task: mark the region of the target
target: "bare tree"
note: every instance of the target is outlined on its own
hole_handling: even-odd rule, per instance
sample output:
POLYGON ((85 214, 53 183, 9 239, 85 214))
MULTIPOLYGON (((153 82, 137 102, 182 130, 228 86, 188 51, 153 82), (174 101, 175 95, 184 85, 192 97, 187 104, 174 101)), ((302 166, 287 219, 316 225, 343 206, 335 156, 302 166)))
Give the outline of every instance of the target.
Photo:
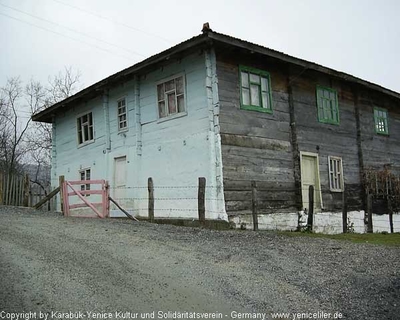
POLYGON ((20 114, 21 100, 24 94, 20 79, 18 78, 11 78, 7 80, 6 85, 0 89, 2 108, 1 116, 2 118, 3 133, 1 149, 2 149, 0 153, 2 157, 1 161, 2 163, 2 167, 11 173, 18 171, 19 159, 23 156, 26 151, 23 139, 29 127, 31 121, 31 117, 24 123, 20 114))

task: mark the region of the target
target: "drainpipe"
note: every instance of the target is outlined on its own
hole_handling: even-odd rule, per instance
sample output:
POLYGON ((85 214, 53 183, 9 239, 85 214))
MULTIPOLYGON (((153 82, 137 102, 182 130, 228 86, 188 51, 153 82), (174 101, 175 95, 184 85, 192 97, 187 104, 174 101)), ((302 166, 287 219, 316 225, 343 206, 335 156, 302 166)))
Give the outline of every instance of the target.
POLYGON ((140 98, 140 85, 139 76, 135 74, 134 79, 134 97, 135 115, 135 119, 136 141, 136 154, 139 156, 143 155, 142 154, 142 132, 141 119, 140 98))
POLYGON ((105 132, 105 148, 103 152, 105 156, 105 170, 104 179, 111 181, 111 177, 109 177, 109 155, 108 155, 111 151, 111 140, 110 127, 109 106, 109 90, 105 89, 103 93, 103 112, 104 116, 105 132))

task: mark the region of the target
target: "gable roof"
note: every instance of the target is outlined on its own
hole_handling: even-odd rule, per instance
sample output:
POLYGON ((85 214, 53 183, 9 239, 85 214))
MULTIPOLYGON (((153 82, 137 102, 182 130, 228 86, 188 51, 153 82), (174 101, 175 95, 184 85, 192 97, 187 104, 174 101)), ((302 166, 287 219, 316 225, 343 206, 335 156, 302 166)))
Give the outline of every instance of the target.
POLYGON ((178 55, 195 48, 216 43, 231 47, 244 49, 254 53, 264 55, 295 65, 320 72, 351 83, 357 84, 372 90, 380 92, 398 99, 400 99, 400 94, 396 92, 373 83, 340 71, 335 70, 321 65, 288 55, 284 53, 253 43, 213 31, 205 26, 202 34, 191 38, 129 67, 110 76, 55 104, 33 115, 31 120, 51 123, 53 115, 63 108, 66 108, 72 105, 95 97, 100 95, 102 91, 118 83, 151 66, 169 59, 174 56, 178 55))

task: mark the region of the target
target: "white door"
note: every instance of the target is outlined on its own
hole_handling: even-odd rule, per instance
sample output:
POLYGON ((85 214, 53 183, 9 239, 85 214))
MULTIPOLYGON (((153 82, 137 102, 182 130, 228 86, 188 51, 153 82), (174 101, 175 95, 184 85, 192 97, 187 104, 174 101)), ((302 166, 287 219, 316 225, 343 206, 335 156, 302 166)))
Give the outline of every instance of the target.
POLYGON ((118 203, 123 202, 126 192, 126 157, 120 157, 114 159, 114 174, 113 197, 118 203))
POLYGON ((314 186, 314 212, 321 209, 321 196, 319 176, 318 159, 318 155, 306 154, 301 154, 301 171, 302 189, 302 193, 303 209, 307 209, 309 212, 309 188, 311 185, 314 186))

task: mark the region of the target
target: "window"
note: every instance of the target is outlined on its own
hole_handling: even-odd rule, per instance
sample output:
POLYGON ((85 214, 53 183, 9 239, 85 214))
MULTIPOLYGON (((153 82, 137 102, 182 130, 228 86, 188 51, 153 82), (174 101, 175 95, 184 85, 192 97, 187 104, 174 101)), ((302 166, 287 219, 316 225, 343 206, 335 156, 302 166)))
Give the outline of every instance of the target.
POLYGON ((240 66, 240 77, 241 99, 241 109, 249 110, 272 113, 272 108, 271 85, 270 77, 269 73, 264 71, 242 66, 240 66))
POLYGON ((378 108, 374 108, 374 113, 375 131, 376 133, 381 134, 387 135, 389 134, 388 125, 388 112, 386 109, 378 108))
POLYGON ((324 123, 339 124, 339 113, 337 93, 335 90, 328 88, 317 86, 317 99, 318 117, 318 121, 324 123))
POLYGON ((179 76, 164 82, 157 85, 158 108, 159 114, 159 119, 163 118, 177 114, 185 112, 184 89, 184 76, 179 76))
POLYGON ((90 112, 78 118, 77 119, 77 125, 78 143, 81 144, 93 140, 93 122, 92 113, 90 112))
POLYGON ((343 189, 343 176, 342 159, 339 157, 333 157, 329 156, 328 159, 329 170, 329 174, 330 190, 336 192, 341 192, 343 189))
POLYGON ((124 98, 120 100, 119 99, 117 103, 118 105, 118 131, 122 131, 126 129, 127 129, 127 116, 126 103, 126 99, 124 98))
MULTIPOLYGON (((88 169, 84 169, 79 172, 80 174, 80 179, 81 181, 86 180, 90 180, 91 178, 91 171, 89 167, 88 169)), ((81 191, 90 190, 90 184, 84 184, 82 185, 81 186, 81 191)), ((89 196, 91 195, 87 195, 85 196, 89 196)))

